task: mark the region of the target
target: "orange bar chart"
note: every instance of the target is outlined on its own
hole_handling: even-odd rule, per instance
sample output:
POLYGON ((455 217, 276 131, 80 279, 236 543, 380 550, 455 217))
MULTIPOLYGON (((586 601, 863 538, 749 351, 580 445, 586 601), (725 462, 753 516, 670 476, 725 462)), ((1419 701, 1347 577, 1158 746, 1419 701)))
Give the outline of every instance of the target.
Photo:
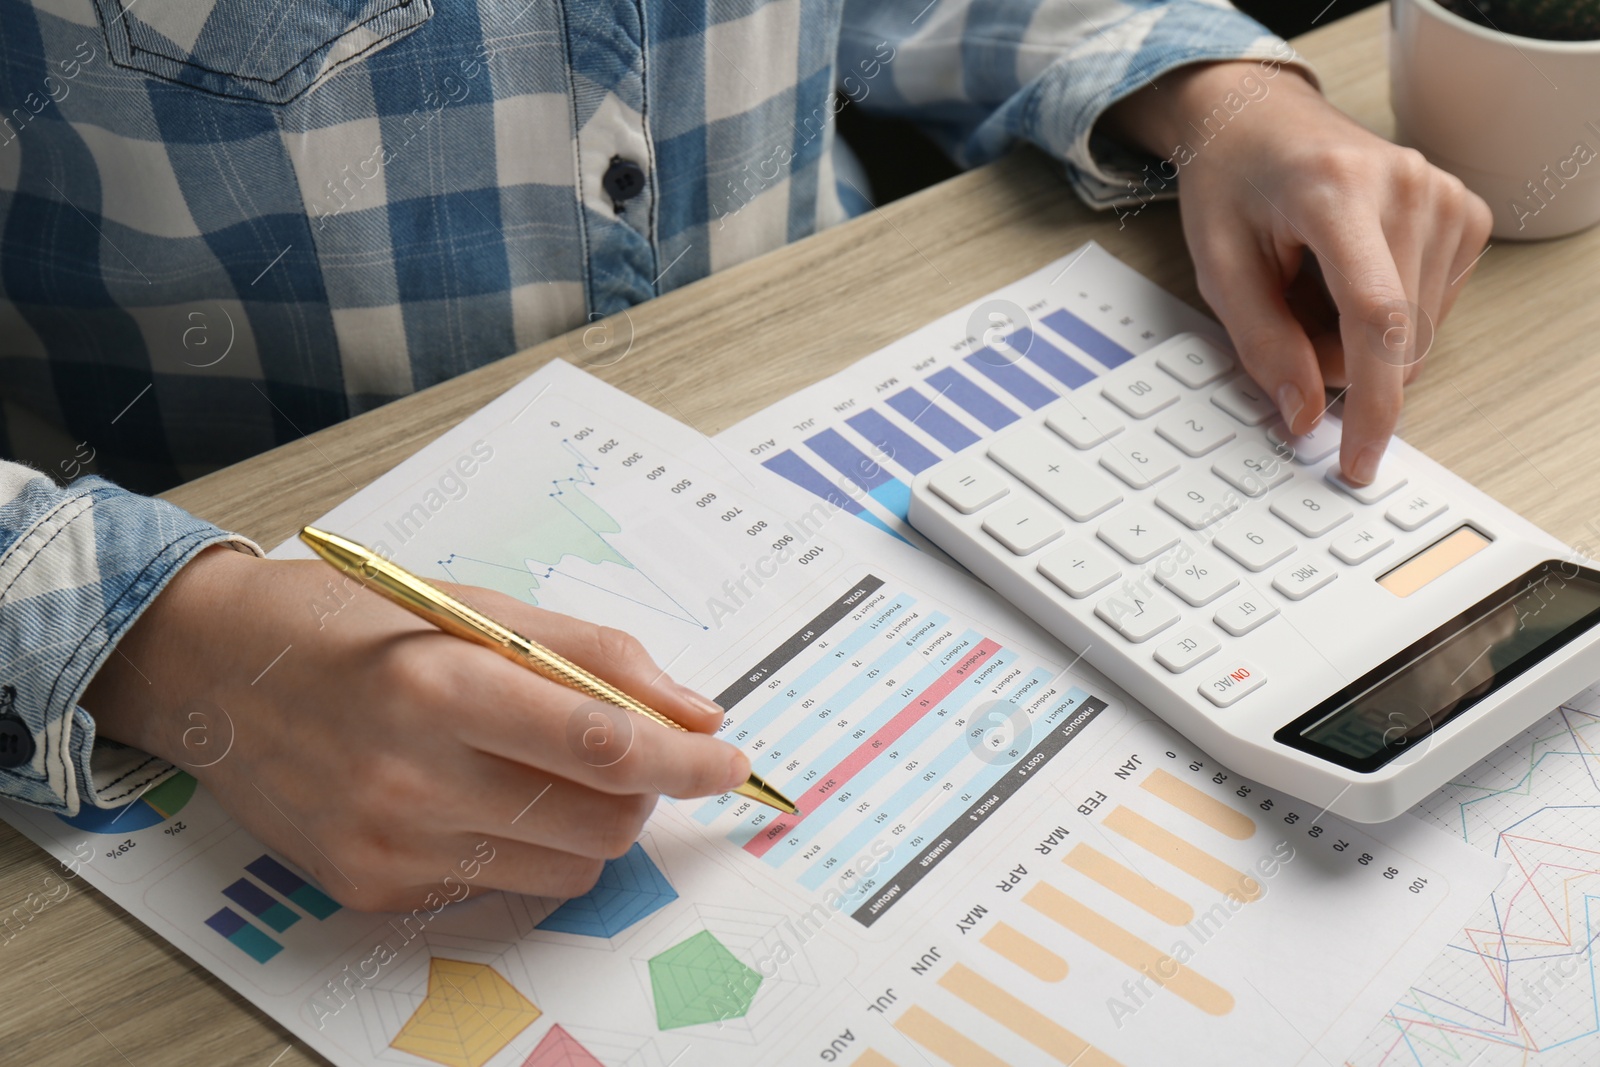
POLYGON ((919 1006, 911 1006, 892 1025, 917 1044, 954 1067, 1011 1067, 1007 1062, 989 1052, 977 1043, 919 1006))
POLYGON ((1250 817, 1164 770, 1157 768, 1145 777, 1141 784, 1143 789, 1235 840, 1247 840, 1256 832, 1256 823, 1250 817))
POLYGON ((1105 827, 1220 892, 1247 903, 1262 897, 1263 889, 1257 881, 1131 809, 1118 806, 1106 816, 1103 823, 1105 827))
POLYGON ((1061 1063, 1081 1067, 1121 1067, 1117 1062, 1041 1012, 964 965, 957 963, 938 979, 941 986, 997 1023, 1048 1053, 1061 1063))
POLYGON ((1225 1015, 1233 1009, 1235 1001, 1229 992, 1180 963, 1175 959, 1046 882, 1040 881, 1028 890, 1023 899, 1028 905, 1108 954, 1211 1015, 1225 1015))
POLYGON ((854 1061, 852 1067, 898 1067, 892 1061, 874 1049, 868 1049, 854 1061))
POLYGON ((1042 981, 1059 983, 1068 973, 1068 965, 1064 959, 1037 941, 1004 922, 997 922, 980 939, 984 945, 1042 981))
POLYGON ((1067 866, 1087 876, 1156 918, 1171 925, 1182 926, 1193 920, 1194 912, 1191 905, 1126 866, 1087 844, 1078 844, 1062 860, 1067 866))

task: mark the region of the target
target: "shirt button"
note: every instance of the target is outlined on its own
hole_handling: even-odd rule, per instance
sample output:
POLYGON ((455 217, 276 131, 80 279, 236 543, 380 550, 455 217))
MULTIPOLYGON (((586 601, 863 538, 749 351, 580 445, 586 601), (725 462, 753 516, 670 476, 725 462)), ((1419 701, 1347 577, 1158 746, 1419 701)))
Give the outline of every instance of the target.
POLYGON ((13 768, 23 766, 30 762, 35 752, 35 742, 25 722, 16 716, 0 716, 0 768, 13 768))
POLYGON ((639 195, 645 188, 645 172, 637 163, 614 155, 602 179, 603 189, 612 200, 614 208, 620 212, 623 203, 639 195))

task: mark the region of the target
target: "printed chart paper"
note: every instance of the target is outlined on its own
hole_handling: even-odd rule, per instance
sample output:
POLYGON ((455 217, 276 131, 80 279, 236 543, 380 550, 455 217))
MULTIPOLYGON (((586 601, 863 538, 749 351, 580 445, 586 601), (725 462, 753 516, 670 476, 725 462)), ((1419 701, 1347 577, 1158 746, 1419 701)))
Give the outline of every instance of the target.
MULTIPOLYGON (((334 1063, 525 1067, 780 1063, 1309 1064, 1350 1051, 1499 881, 1503 865, 1415 819, 1359 829, 1231 775, 1179 738, 969 577, 775 481, 770 497, 715 478, 683 459, 705 445, 690 429, 561 363, 536 374, 318 522, 381 548, 423 575, 472 582, 633 631, 675 676, 718 696, 729 715, 724 730, 804 811, 784 818, 733 796, 662 804, 640 840, 583 899, 561 902, 496 893, 406 915, 355 914, 241 829, 185 774, 119 811, 63 820, 10 804, 4 817, 334 1063)), ((496 862, 491 848, 460 859, 468 880, 496 862)))

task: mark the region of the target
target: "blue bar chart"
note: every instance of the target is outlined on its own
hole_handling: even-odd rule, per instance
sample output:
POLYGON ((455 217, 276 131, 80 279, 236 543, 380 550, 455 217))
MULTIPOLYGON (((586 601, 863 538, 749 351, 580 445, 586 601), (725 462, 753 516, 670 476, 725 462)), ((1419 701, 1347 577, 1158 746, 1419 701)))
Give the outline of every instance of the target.
POLYGON ((1077 390, 1098 390, 1098 380, 1156 343, 1184 331, 1214 332, 1213 324, 1098 251, 1075 260, 1072 271, 1035 275, 1002 292, 1003 300, 949 315, 831 378, 823 380, 721 434, 718 438, 757 457, 763 466, 811 495, 920 547, 929 547, 908 525, 909 484, 922 471, 1077 390))

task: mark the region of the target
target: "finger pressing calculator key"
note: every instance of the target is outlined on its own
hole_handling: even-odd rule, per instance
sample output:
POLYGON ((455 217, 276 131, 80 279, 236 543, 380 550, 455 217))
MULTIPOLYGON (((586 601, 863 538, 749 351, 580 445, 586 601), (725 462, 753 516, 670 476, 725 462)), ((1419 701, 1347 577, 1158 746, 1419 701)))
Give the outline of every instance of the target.
POLYGON ((1600 565, 1590 563, 1400 440, 1392 439, 1373 485, 1354 487, 1339 476, 1341 421, 1326 412, 1310 434, 1290 436, 1264 390, 1239 372, 1235 355, 1185 334, 1138 353, 1139 301, 1129 296, 1119 305, 1130 353, 1098 382, 1083 385, 912 478, 910 522, 1143 704, 1206 747, 1216 765, 1359 821, 1380 821, 1400 814, 1592 680, 1600 654, 1600 565))
POLYGON ((1335 416, 1325 414, 1316 427, 1302 435, 1291 435, 1281 421, 1270 427, 1267 436, 1272 443, 1292 449, 1295 462, 1301 465, 1315 465, 1337 452, 1341 442, 1342 427, 1339 419, 1335 416))

